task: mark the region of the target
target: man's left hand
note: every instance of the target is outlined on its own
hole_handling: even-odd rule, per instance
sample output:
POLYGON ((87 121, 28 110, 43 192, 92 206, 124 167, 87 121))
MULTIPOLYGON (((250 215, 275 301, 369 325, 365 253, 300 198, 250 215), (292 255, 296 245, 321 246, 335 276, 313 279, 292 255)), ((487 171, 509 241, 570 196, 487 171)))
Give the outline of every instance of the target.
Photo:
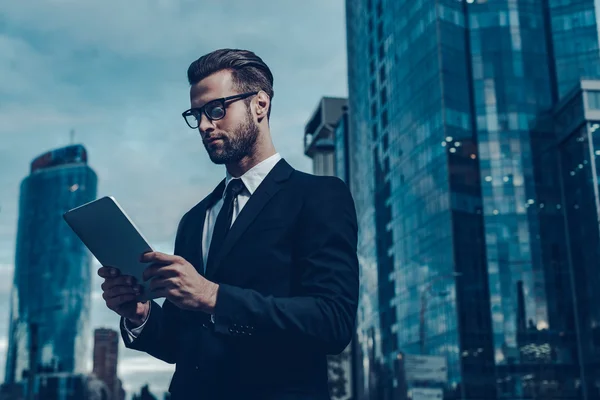
POLYGON ((184 309, 202 311, 208 313, 212 313, 215 308, 218 285, 206 279, 201 275, 197 271, 187 260, 179 256, 171 255, 158 252, 150 252, 142 255, 141 261, 154 263, 144 270, 143 277, 144 281, 154 278, 150 284, 150 289, 152 293, 156 294, 160 297, 165 297, 179 308, 184 309))

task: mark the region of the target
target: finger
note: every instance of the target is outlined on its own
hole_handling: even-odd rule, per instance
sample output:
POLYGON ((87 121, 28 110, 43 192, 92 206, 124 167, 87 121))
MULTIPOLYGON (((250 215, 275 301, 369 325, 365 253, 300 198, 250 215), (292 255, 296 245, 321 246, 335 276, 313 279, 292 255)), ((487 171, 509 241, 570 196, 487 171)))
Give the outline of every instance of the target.
POLYGON ((141 288, 137 286, 117 286, 108 290, 103 292, 102 296, 104 300, 112 299, 121 295, 130 294, 139 295, 141 292, 141 288))
POLYGON ((152 292, 159 289, 164 288, 169 289, 167 288, 171 288, 174 286, 172 280, 169 278, 157 278, 152 280, 148 286, 148 289, 152 292))
POLYGON ((109 308, 116 311, 117 308, 128 302, 130 302, 136 300, 137 296, 138 295, 132 294, 123 294, 106 300, 106 303, 108 307, 109 308))
POLYGON ((137 281, 135 277, 127 275, 122 275, 115 278, 107 278, 101 286, 102 290, 105 291, 117 286, 131 286, 136 285, 137 281))
POLYGON ((137 284, 137 279, 135 277, 128 275, 122 275, 115 278, 109 278, 105 279, 105 281, 101 286, 104 290, 109 289, 112 287, 121 285, 124 286, 132 286, 136 284, 137 284))
POLYGON ((163 276, 167 277, 172 276, 177 273, 177 269, 171 264, 166 265, 159 263, 154 263, 145 269, 142 277, 144 282, 154 277, 163 276))
POLYGON ((100 277, 107 278, 115 277, 119 275, 120 271, 116 268, 108 266, 104 266, 98 269, 98 274, 100 277))
POLYGON ((176 262, 180 259, 180 257, 159 252, 148 252, 141 255, 141 262, 158 262, 162 263, 169 264, 176 262))

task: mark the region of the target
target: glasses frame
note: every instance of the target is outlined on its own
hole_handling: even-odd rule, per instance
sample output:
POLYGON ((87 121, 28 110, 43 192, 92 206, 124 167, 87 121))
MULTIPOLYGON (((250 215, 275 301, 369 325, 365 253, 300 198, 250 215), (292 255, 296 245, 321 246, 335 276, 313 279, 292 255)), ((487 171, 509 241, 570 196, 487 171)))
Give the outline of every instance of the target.
POLYGON ((197 119, 197 126, 193 127, 188 121, 186 117, 188 116, 192 116, 196 113, 199 115, 203 114, 211 121, 219 120, 223 119, 226 115, 227 111, 227 105, 234 101, 240 100, 255 95, 259 94, 259 91, 254 91, 230 96, 216 99, 208 102, 201 107, 191 108, 183 112, 182 115, 187 125, 192 129, 198 129, 201 121, 197 119), (219 118, 212 118, 207 111, 206 108, 209 104, 214 104, 215 102, 220 104, 223 108, 224 112, 223 116, 219 118))

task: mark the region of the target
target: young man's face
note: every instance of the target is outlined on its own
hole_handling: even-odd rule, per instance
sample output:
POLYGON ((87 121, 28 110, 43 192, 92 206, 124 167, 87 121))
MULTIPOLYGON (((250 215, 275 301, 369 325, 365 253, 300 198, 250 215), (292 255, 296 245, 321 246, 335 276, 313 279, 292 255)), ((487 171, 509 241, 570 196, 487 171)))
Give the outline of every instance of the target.
MULTIPOLYGON (((225 116, 218 120, 210 120, 203 112, 198 127, 205 147, 210 158, 215 164, 223 164, 234 163, 253 153, 259 132, 259 128, 253 116, 251 107, 246 105, 245 100, 238 100, 225 103, 225 116)), ((201 107, 213 100, 239 94, 234 88, 230 71, 224 70, 211 75, 191 87, 190 92, 191 108, 201 107)))

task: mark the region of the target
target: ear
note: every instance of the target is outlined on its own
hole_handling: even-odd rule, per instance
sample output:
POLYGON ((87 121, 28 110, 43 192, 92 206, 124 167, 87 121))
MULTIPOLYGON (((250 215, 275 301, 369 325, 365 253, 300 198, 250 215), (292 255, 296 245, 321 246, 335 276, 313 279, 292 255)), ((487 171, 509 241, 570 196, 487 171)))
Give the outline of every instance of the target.
POLYGON ((263 91, 259 91, 255 98, 256 99, 255 104, 255 108, 258 120, 260 122, 267 117, 268 111, 270 107, 270 97, 263 91))

